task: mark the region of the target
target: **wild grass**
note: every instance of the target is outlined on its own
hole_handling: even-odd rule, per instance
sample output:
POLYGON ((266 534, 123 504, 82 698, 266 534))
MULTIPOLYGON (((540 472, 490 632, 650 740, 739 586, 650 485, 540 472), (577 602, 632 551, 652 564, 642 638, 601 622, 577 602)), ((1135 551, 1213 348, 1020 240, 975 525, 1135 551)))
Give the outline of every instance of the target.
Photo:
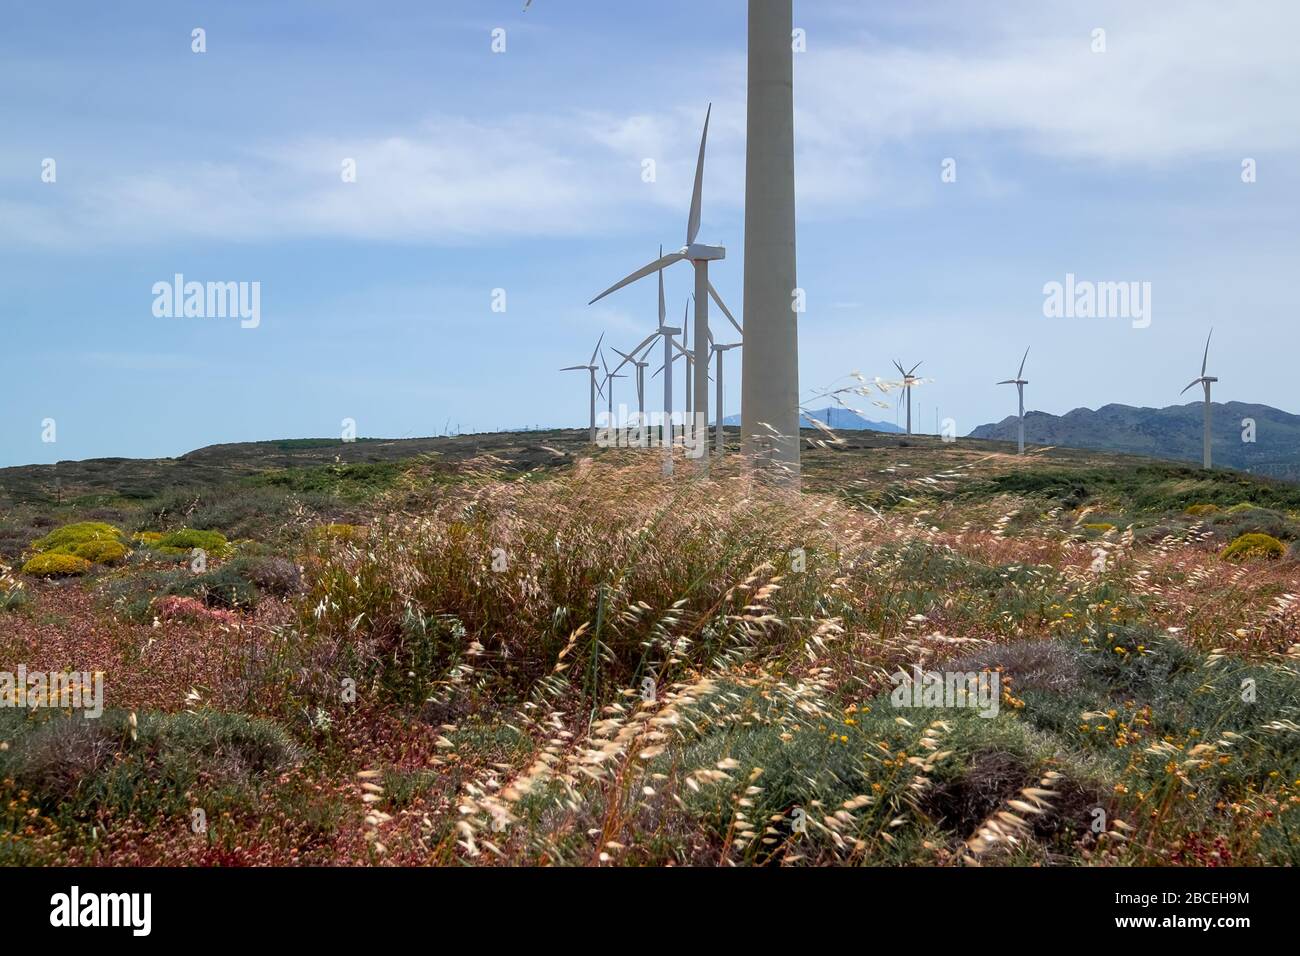
MULTIPOLYGON (((134 740, 118 710, 97 731, 30 718, 2 726, 8 860, 48 861, 61 854, 104 862, 635 865, 1294 865, 1300 788, 1300 599, 1294 560, 1222 560, 1227 530, 1291 527, 1291 493, 1234 476, 1207 479, 1190 469, 1060 467, 907 446, 890 457, 810 455, 810 491, 796 496, 724 468, 662 479, 657 462, 609 453, 559 469, 519 472, 481 459, 449 481, 442 466, 416 462, 325 532, 321 513, 289 506, 319 475, 257 489, 280 503, 239 513, 260 540, 208 573, 246 581, 283 613, 271 621, 246 603, 213 601, 231 616, 220 625, 162 621, 160 637, 214 643, 219 663, 178 714, 143 708, 134 740), (997 715, 959 707, 896 708, 890 698, 896 672, 917 666, 998 676, 997 715), (203 836, 183 829, 196 806, 215 823, 203 836), (1197 501, 1222 508, 1188 515, 1197 501)), ((119 618, 133 600, 152 610, 160 593, 209 599, 203 574, 131 564, 99 583, 119 618)), ((149 528, 234 528, 195 515, 238 505, 224 494, 150 512, 149 528)), ((148 640, 127 633, 125 661, 149 660, 148 640)), ((57 586, 32 583, 36 601, 62 613, 57 586)))

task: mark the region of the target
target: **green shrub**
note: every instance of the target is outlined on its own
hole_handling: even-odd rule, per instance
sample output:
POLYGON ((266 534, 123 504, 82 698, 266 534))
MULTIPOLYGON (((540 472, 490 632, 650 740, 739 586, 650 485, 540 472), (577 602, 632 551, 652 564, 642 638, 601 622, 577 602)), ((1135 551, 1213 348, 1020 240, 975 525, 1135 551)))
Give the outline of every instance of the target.
POLYGON ((10 568, 0 562, 0 611, 15 610, 24 605, 27 599, 27 594, 21 582, 12 576, 10 568))
POLYGON ((152 618, 153 603, 156 598, 170 595, 185 596, 195 596, 195 576, 187 571, 172 570, 168 571, 148 571, 110 579, 103 584, 99 594, 115 613, 127 620, 139 623, 146 623, 152 618))
POLYGON ((1087 523, 1082 526, 1086 529, 1100 534, 1104 534, 1115 529, 1115 524, 1104 523, 1087 523))
POLYGON ((298 565, 287 558, 275 556, 242 556, 229 562, 226 569, 252 583, 259 589, 275 595, 286 596, 299 592, 302 587, 302 576, 298 565))
POLYGON ((256 608, 260 596, 256 586, 241 574, 238 568, 227 565, 221 568, 196 577, 194 581, 198 594, 208 606, 233 610, 250 611, 256 608))
POLYGON ((1247 533, 1264 534, 1286 542, 1300 537, 1295 523, 1284 513, 1269 508, 1253 507, 1240 511, 1230 511, 1210 520, 1215 534, 1220 540, 1231 541, 1247 533))
POLYGON ((72 552, 74 556, 82 558, 94 564, 115 564, 125 559, 128 553, 127 547, 117 541, 97 540, 77 545, 72 552))
POLYGON ((39 577, 57 577, 82 575, 94 567, 90 561, 73 555, 60 553, 49 553, 35 555, 22 568, 23 573, 39 577))
POLYGON ((196 549, 201 549, 212 557, 224 557, 232 553, 233 549, 225 535, 218 531, 190 529, 182 529, 166 533, 160 538, 155 547, 164 553, 191 552, 196 549))
POLYGON ((1190 516, 1197 517, 1204 517, 1216 513, 1220 510, 1217 505, 1209 503, 1201 503, 1191 505, 1185 509, 1185 513, 1190 516))
POLYGON ((80 714, 4 712, 0 720, 9 747, 0 753, 0 775, 27 792, 47 811, 72 820, 93 821, 105 812, 131 813, 147 820, 163 815, 189 814, 195 792, 243 794, 249 807, 256 807, 257 793, 263 781, 295 764, 299 752, 287 732, 268 720, 218 712, 140 713, 134 734, 126 711, 107 710, 99 720, 85 720, 80 714))
POLYGON ((154 614, 154 604, 157 599, 167 597, 192 597, 200 600, 210 607, 251 612, 256 607, 260 597, 257 585, 232 563, 204 574, 196 575, 186 569, 150 571, 117 578, 106 583, 99 594, 119 616, 134 622, 148 622, 154 614))
POLYGON ((64 526, 31 543, 31 550, 38 553, 53 552, 68 554, 74 554, 77 547, 96 542, 120 543, 123 539, 123 532, 115 526, 100 522, 81 522, 64 526))
POLYGON ((1248 533, 1239 537, 1222 552, 1223 559, 1229 561, 1240 561, 1258 557, 1273 559, 1281 557, 1286 551, 1285 545, 1276 538, 1266 534, 1248 533))

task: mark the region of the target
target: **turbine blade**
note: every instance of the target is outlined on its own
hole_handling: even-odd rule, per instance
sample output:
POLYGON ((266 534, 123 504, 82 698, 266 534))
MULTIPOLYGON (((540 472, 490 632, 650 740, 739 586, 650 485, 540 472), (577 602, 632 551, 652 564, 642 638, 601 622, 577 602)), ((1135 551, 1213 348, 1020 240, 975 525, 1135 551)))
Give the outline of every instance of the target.
POLYGON ((1181 391, 1179 395, 1185 394, 1189 390, 1195 386, 1202 383, 1203 379, 1197 379, 1192 382, 1181 391))
POLYGON ((905 375, 907 374, 899 361, 895 360, 892 362, 901 374, 905 375))
POLYGON ((623 361, 616 366, 613 371, 614 377, 623 377, 616 374, 629 363, 636 364, 636 361, 633 356, 622 352, 615 348, 611 348, 614 352, 622 357, 623 361))
POLYGON ((1001 381, 995 384, 1001 385, 1008 384, 1017 384, 1016 380, 1004 380, 1006 381, 1001 381))
POLYGON ((588 303, 591 305, 619 290, 655 272, 663 269, 686 258, 680 251, 662 257, 658 260, 636 271, 600 294, 588 303))
POLYGON ((686 245, 689 246, 694 243, 699 233, 701 222, 702 193, 705 163, 705 157, 709 123, 711 115, 711 103, 708 110, 700 147, 688 226, 686 245))
POLYGON ((918 368, 924 363, 919 361, 906 375, 911 376, 916 370, 918 368))
POLYGON ((599 353, 603 340, 604 333, 602 333, 596 347, 593 351, 591 358, 588 364, 593 367, 598 353, 599 353))
POLYGON ((725 316, 743 337, 743 329, 722 299, 710 280, 708 290, 711 297, 721 310, 725 316))
POLYGON ((1205 353, 1203 360, 1202 373, 1202 377, 1206 376, 1208 361, 1208 351, 1210 344, 1210 340, 1212 337, 1213 329, 1211 329, 1210 334, 1207 338, 1205 353))
MULTIPOLYGON (((629 356, 636 356, 642 349, 653 345, 655 339, 661 334, 658 330, 650 335, 638 345, 629 351, 629 356)), ((620 352, 619 354, 625 354, 620 352)))
POLYGON ((588 370, 588 366, 574 366, 561 369, 560 371, 565 372, 565 371, 588 370))
POLYGON ((1017 379, 1023 379, 1023 373, 1024 367, 1030 350, 1031 349, 1027 348, 1021 364, 1020 369, 1017 375, 1017 379))

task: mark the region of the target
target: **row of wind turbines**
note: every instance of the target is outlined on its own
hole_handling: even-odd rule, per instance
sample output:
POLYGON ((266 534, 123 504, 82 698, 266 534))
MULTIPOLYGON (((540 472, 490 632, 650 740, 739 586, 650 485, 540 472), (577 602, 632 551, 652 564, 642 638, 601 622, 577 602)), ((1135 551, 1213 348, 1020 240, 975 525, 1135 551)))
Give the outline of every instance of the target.
POLYGON ((741 326, 710 282, 710 264, 726 259, 726 247, 699 242, 706 152, 711 108, 706 112, 684 245, 633 272, 591 301, 590 305, 657 272, 660 284, 658 327, 641 343, 626 351, 614 350, 623 361, 611 369, 602 352, 603 336, 586 364, 565 371, 588 371, 593 442, 596 437, 595 401, 602 395, 613 409, 612 388, 624 368, 636 369, 641 425, 645 426, 645 368, 658 339, 663 347, 664 419, 658 443, 665 449, 664 472, 672 473, 674 444, 672 372, 675 360, 685 359, 687 385, 685 430, 692 431, 691 451, 707 472, 709 457, 705 446, 709 416, 709 365, 715 361, 717 454, 724 452, 723 369, 725 352, 744 347, 746 356, 741 387, 741 450, 748 467, 796 490, 800 473, 798 328, 790 298, 798 292, 796 259, 793 0, 748 0, 748 36, 744 256, 745 322, 741 326), (668 327, 662 272, 679 262, 689 262, 694 270, 693 341, 689 333, 691 301, 682 327, 668 327), (715 303, 735 328, 741 340, 730 344, 716 341, 709 327, 710 302, 715 303))
POLYGON ((653 376, 664 375, 663 422, 664 472, 673 471, 673 364, 684 359, 687 383, 684 405, 684 429, 693 429, 697 441, 704 442, 709 413, 709 363, 715 362, 716 412, 715 452, 720 456, 725 452, 723 402, 725 353, 744 346, 744 330, 709 278, 709 263, 725 260, 726 248, 698 242, 702 221, 704 175, 711 106, 706 114, 697 163, 684 246, 666 256, 661 245, 658 258, 614 284, 589 302, 590 306, 622 289, 654 274, 658 277, 658 328, 630 350, 612 349, 622 360, 611 370, 602 350, 603 334, 587 364, 568 367, 560 371, 588 371, 590 395, 590 441, 597 442, 596 397, 606 397, 611 421, 613 414, 613 385, 627 366, 635 368, 639 423, 646 423, 645 370, 652 364, 646 360, 660 339, 664 360, 653 376), (690 349, 690 300, 687 304, 681 327, 668 326, 664 270, 679 262, 688 262, 694 267, 694 349, 690 349), (709 300, 714 301, 742 339, 734 343, 717 343, 709 326, 709 300))
MULTIPOLYGON (((655 273, 659 278, 659 326, 640 344, 626 352, 615 349, 622 361, 611 370, 602 352, 603 334, 586 365, 571 366, 564 371, 588 371, 590 384, 591 440, 596 442, 596 400, 604 396, 612 417, 614 383, 628 365, 635 369, 640 419, 645 422, 645 370, 657 339, 662 340, 664 385, 664 472, 672 473, 673 363, 685 358, 687 385, 685 409, 701 442, 709 419, 709 360, 716 360, 716 451, 723 453, 723 355, 742 346, 747 350, 742 387, 742 450, 747 460, 797 488, 800 465, 797 323, 792 319, 788 297, 796 291, 793 66, 793 0, 748 0, 748 60, 744 264, 745 324, 738 323, 710 281, 709 265, 726 259, 726 247, 699 243, 706 152, 711 106, 705 116, 684 247, 641 267, 596 297, 590 305, 655 273), (681 328, 668 326, 662 272, 683 260, 694 267, 694 350, 687 335, 690 302, 681 328), (717 344, 709 328, 710 299, 726 316, 742 339, 734 344, 717 344)), ((1218 379, 1208 375, 1208 338, 1201 373, 1183 392, 1201 383, 1204 393, 1203 467, 1211 468, 1211 386, 1218 379)), ((1027 349, 1015 378, 999 382, 1018 387, 1018 452, 1024 454, 1024 377, 1027 349)), ((920 381, 915 374, 921 363, 907 369, 895 362, 903 380, 900 402, 906 397, 908 434, 912 431, 911 391, 920 381)))

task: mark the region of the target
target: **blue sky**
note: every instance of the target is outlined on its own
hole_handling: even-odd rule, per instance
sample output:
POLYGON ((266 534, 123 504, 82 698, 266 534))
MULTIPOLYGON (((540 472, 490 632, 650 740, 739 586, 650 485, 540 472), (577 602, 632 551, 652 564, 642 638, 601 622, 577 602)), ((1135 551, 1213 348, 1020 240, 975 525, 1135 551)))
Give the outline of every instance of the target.
MULTIPOLYGON (((587 307, 594 294, 682 238, 703 111, 714 103, 701 238, 731 250, 712 278, 735 310, 742 309, 745 3, 663 0, 655 5, 559 0, 436 0, 364 4, 327 0, 138 3, 5 4, 0 15, 0 349, 0 465, 108 456, 170 456, 216 442, 336 435, 349 417, 363 436, 391 437, 585 422, 585 382, 556 370, 586 359, 600 334, 625 349, 653 329, 653 281, 587 307), (193 280, 261 282, 262 325, 242 330, 236 320, 154 317, 152 285, 180 273, 193 280), (193 28, 206 30, 207 53, 190 52, 193 28), (343 159, 357 159, 357 183, 341 182, 343 159), (41 182, 43 159, 57 161, 57 182, 41 182), (57 422, 57 443, 41 442, 44 419, 57 422), (507 290, 507 312, 492 311, 493 289, 507 290), (506 30, 506 53, 491 52, 496 27, 506 30), (645 158, 656 160, 657 181, 642 182, 645 158)), ((800 282, 809 299, 801 324, 801 382, 806 395, 853 372, 887 377, 897 357, 933 379, 915 393, 918 421, 932 428, 936 408, 963 433, 1014 412, 1014 390, 997 388, 1030 345, 1028 407, 1057 413, 1109 403, 1172 405, 1196 373, 1207 329, 1215 325, 1216 400, 1258 401, 1300 413, 1295 374, 1300 345, 1292 288, 1300 253, 1300 130, 1293 118, 1300 95, 1300 8, 1287 0, 1239 3, 854 2, 795 0, 808 51, 796 56, 800 282), (1065 278, 1152 283, 1152 321, 1043 317, 1043 285, 1065 278), (956 159, 957 183, 940 182, 941 162, 956 159), (1241 182, 1242 159, 1256 160, 1258 181, 1241 182), (1093 53, 1093 29, 1105 29, 1106 52, 1093 53)), ((690 291, 690 269, 669 272, 670 309, 679 314, 690 291)), ((731 354, 728 413, 738 412, 741 357, 731 354)))

